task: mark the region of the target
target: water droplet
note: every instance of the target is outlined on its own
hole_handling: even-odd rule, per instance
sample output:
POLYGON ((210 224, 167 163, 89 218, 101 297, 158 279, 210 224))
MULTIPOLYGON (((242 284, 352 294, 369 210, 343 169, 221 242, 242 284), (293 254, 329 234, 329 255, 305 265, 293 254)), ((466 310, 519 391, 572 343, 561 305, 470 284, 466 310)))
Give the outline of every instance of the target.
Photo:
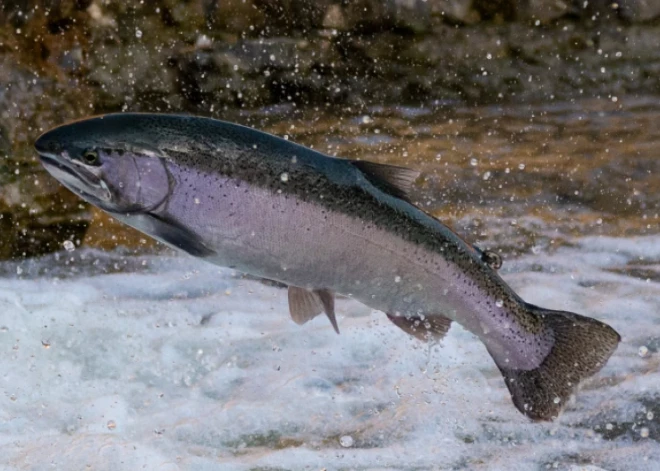
POLYGON ((503 307, 503 303, 504 304, 502 299, 497 299, 495 303, 496 306, 499 307, 503 307))
POLYGON ((143 34, 141 30, 140 29, 136 29, 136 30, 135 34, 136 38, 140 39, 141 38, 143 34))
POLYGON ((648 438, 650 432, 648 427, 642 427, 639 432, 641 437, 644 438, 648 438))
POLYGON ((194 198, 194 202, 196 205, 200 204, 200 202, 199 198, 194 198))
POLYGON ((520 163, 518 166, 518 167, 520 170, 524 170, 526 166, 524 163, 520 163))
POLYGON ((475 158, 471 158, 470 161, 470 165, 473 166, 477 166, 478 162, 479 161, 475 158))
POLYGON ((613 424, 609 423, 608 422, 605 426, 606 430, 610 431, 613 430, 614 427, 613 424))
POLYGON ((395 276, 395 282, 397 283, 401 282, 401 277, 399 276, 395 276))
POLYGON ((288 182, 289 178, 289 174, 285 172, 280 175, 281 182, 288 182))
POLYGON ((110 430, 114 430, 116 427, 116 422, 113 420, 109 420, 107 423, 107 428, 110 430))
POLYGON ((644 358, 647 356, 648 356, 649 351, 647 347, 645 346, 641 346, 638 351, 638 355, 643 358, 644 358))
POLYGON ((654 413, 650 411, 646 413, 647 420, 653 420, 654 416, 654 413))
POLYGON ((559 404, 561 401, 562 400, 558 397, 555 397, 553 400, 554 404, 559 404))
POLYGON ((341 437, 339 441, 341 446, 347 448, 352 447, 354 443, 354 441, 352 437, 348 435, 346 435, 341 437))
POLYGON ((67 240, 63 242, 63 246, 66 251, 71 252, 75 250, 75 246, 73 242, 69 240, 67 240))
POLYGON ((483 180, 487 180, 491 177, 491 173, 490 171, 486 171, 483 175, 483 180))

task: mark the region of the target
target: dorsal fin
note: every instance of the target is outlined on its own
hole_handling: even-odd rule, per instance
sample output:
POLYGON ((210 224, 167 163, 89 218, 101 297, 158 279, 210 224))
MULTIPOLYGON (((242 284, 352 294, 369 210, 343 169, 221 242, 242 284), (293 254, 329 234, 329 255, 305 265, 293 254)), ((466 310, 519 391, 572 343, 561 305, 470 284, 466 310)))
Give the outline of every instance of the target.
POLYGON ((352 164, 362 172, 369 182, 381 190, 393 196, 409 201, 413 184, 420 174, 418 170, 397 166, 366 161, 351 161, 352 164))
POLYGON ((331 323, 335 331, 339 332, 334 310, 334 294, 328 290, 309 290, 301 287, 289 286, 288 293, 289 308, 291 317, 297 324, 303 324, 312 319, 323 312, 325 312, 331 323))
POLYGON ((406 317, 387 314, 387 317, 397 326, 410 335, 415 337, 420 340, 425 341, 439 341, 446 335, 451 325, 452 320, 442 315, 433 315, 425 316, 424 319, 417 316, 406 317))

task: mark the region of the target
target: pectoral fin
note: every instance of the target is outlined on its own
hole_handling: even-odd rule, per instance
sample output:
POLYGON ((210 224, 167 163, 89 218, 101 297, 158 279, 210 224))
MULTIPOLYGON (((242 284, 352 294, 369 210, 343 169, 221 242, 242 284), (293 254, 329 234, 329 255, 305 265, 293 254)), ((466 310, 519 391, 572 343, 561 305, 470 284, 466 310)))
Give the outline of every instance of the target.
POLYGON ((148 234, 171 247, 185 252, 193 256, 203 258, 215 255, 215 252, 207 247, 199 236, 193 231, 175 220, 151 213, 146 213, 142 215, 138 227, 133 222, 137 217, 130 219, 124 218, 120 215, 111 213, 114 216, 148 234))
POLYGON ((312 319, 323 312, 325 312, 331 323, 335 331, 339 333, 338 327, 334 310, 334 294, 328 290, 310 290, 303 288, 293 286, 289 286, 288 291, 289 308, 291 317, 297 324, 303 324, 312 319))
POLYGON ((388 318, 397 326, 407 333, 423 341, 439 341, 446 335, 451 325, 452 320, 441 315, 434 315, 424 316, 423 319, 417 316, 406 317, 387 314, 388 318))

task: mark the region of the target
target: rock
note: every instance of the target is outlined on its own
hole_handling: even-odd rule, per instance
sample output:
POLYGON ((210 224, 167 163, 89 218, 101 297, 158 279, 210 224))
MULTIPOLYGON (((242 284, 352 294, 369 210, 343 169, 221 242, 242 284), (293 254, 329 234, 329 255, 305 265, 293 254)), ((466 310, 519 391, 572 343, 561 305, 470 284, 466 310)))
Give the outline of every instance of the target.
POLYGON ((429 0, 429 2, 432 16, 440 17, 443 21, 447 21, 451 23, 468 24, 473 24, 479 21, 480 18, 477 12, 473 8, 473 0, 429 0))
POLYGON ((323 27, 323 22, 329 7, 339 2, 331 0, 253 0, 254 4, 265 16, 267 29, 273 29, 280 32, 284 31, 301 30, 307 32, 311 32, 311 30, 323 27))
POLYGON ((619 12, 620 16, 628 21, 635 23, 647 22, 655 19, 660 18, 660 0, 620 0, 617 2, 619 5, 619 12))
MULTIPOLYGON (((210 2, 215 6, 208 13, 213 29, 219 29, 226 32, 239 35, 244 34, 250 35, 263 30, 267 24, 267 18, 263 11, 256 7, 255 3, 251 0, 214 0, 210 2)), ((205 0, 208 4, 210 0, 205 0)))
POLYGON ((322 25, 325 28, 343 30, 347 29, 347 23, 344 14, 343 10, 340 5, 335 4, 329 6, 324 17, 322 25))
POLYGON ((521 2, 520 8, 517 12, 517 19, 524 21, 538 21, 542 23, 546 23, 561 18, 573 10, 570 0, 529 0, 526 2, 521 2))
POLYGON ((429 0, 356 0, 348 3, 346 9, 347 21, 350 29, 354 29, 366 32, 373 31, 380 31, 394 29, 401 29, 416 32, 423 32, 429 30, 431 23, 431 6, 429 0))
POLYGON ((88 224, 84 206, 80 207, 80 200, 49 176, 48 176, 36 158, 31 144, 41 131, 84 114, 84 104, 89 102, 83 88, 69 89, 56 79, 41 78, 37 80, 32 70, 23 67, 0 52, 0 156, 0 258, 16 258, 41 254, 60 249, 62 241, 82 238, 88 224))
POLYGON ((520 0, 474 0, 473 5, 474 9, 478 12, 482 19, 487 20, 509 21, 514 20, 520 4, 520 0))

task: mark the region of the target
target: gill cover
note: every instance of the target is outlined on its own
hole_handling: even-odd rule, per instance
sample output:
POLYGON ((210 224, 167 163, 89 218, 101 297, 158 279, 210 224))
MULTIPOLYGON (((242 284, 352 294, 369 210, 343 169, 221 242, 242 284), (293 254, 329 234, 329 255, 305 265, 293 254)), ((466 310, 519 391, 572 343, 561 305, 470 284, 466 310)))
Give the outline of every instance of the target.
POLYGON ((107 157, 102 165, 103 171, 101 177, 109 189, 112 195, 112 208, 103 208, 109 211, 127 213, 152 211, 162 206, 172 192, 173 181, 167 169, 163 159, 158 157, 127 153, 123 156, 114 155, 107 157))

